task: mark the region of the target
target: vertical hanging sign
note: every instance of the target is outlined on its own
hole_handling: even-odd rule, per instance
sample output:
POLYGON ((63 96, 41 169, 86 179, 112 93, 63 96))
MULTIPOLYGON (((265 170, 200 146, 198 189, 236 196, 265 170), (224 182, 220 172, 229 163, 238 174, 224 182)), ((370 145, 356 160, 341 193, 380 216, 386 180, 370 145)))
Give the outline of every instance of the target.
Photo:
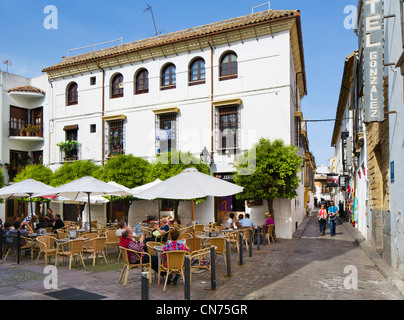
POLYGON ((364 0, 364 8, 363 17, 365 21, 364 39, 364 51, 363 55, 364 59, 364 84, 365 106, 365 114, 364 121, 365 123, 374 122, 380 122, 384 121, 384 114, 383 109, 384 105, 383 88, 383 75, 384 71, 383 62, 383 42, 383 0, 364 0))

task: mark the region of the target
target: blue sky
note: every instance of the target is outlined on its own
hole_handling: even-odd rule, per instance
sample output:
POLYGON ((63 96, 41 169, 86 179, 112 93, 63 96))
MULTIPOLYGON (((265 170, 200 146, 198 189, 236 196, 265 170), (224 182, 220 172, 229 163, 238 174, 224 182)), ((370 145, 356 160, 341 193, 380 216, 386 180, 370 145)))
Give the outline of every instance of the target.
MULTIPOLYGON (((8 72, 28 77, 40 75, 43 68, 60 62, 63 56, 67 56, 69 49, 107 41, 123 37, 124 44, 156 35, 150 12, 143 12, 148 3, 152 8, 157 29, 162 34, 244 15, 251 13, 252 7, 264 4, 264 0, 207 0, 203 1, 187 0, 150 0, 92 1, 62 0, 44 1, 0 0, 0 28, 2 32, 0 46, 0 60, 4 58, 13 60, 8 72), (53 5, 57 8, 58 20, 58 29, 45 29, 43 20, 49 15, 43 12, 46 5, 53 5)), ((304 49, 308 94, 302 101, 303 116, 308 119, 330 119, 335 117, 345 58, 357 48, 357 39, 352 29, 345 29, 344 21, 347 16, 343 9, 349 5, 357 6, 357 0, 274 0, 269 3, 274 10, 297 9, 301 11, 304 49)), ((334 122, 316 122, 307 124, 310 143, 310 149, 314 154, 318 167, 322 163, 328 164, 328 159, 333 156, 334 150, 330 145, 334 122)), ((0 62, 0 69, 6 71, 6 66, 0 62)))

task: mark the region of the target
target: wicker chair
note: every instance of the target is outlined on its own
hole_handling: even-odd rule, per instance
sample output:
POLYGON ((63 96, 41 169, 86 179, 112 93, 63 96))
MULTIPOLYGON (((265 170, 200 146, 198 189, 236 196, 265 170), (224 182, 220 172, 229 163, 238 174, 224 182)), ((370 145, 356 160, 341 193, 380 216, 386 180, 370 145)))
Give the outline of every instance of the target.
POLYGON ((47 265, 48 258, 50 260, 51 255, 52 256, 56 256, 56 250, 54 247, 57 239, 53 237, 49 236, 38 236, 36 240, 36 242, 39 248, 39 251, 37 259, 35 263, 36 265, 42 252, 44 255, 45 261, 45 265, 47 265))
POLYGON ((199 250, 203 248, 203 244, 204 240, 201 238, 196 237, 195 240, 192 238, 186 239, 185 242, 186 247, 190 250, 188 251, 191 252, 199 250), (195 243, 195 248, 194 245, 194 241, 195 243))
POLYGON ((106 264, 108 264, 104 250, 106 239, 106 237, 100 237, 96 236, 98 237, 90 238, 87 242, 87 246, 83 248, 83 253, 87 255, 93 255, 93 266, 95 266, 96 256, 97 258, 97 253, 101 253, 105 260, 106 264))
POLYGON ((274 224, 270 224, 272 225, 268 225, 268 229, 266 234, 267 238, 268 244, 270 244, 270 240, 272 240, 272 242, 276 242, 274 240, 273 234, 274 230, 274 224))
POLYGON ((152 282, 151 271, 152 270, 151 263, 151 257, 149 253, 145 252, 140 252, 119 246, 119 248, 123 258, 124 264, 119 280, 119 282, 121 282, 123 275, 124 271, 126 270, 125 278, 124 282, 124 286, 126 286, 130 269, 141 268, 142 272, 146 267, 148 270, 149 276, 149 280, 150 284, 152 282), (135 254, 139 259, 139 263, 133 264, 131 264, 129 258, 129 254, 135 254), (143 258, 144 256, 148 256, 148 262, 143 262, 143 258))
POLYGON ((178 236, 178 240, 183 240, 192 238, 192 234, 190 233, 180 233, 179 238, 178 236))
POLYGON ((181 274, 182 277, 185 284, 184 272, 185 268, 184 266, 185 256, 189 253, 186 251, 182 251, 178 250, 176 251, 167 251, 162 254, 160 258, 159 278, 160 280, 161 272, 166 272, 165 282, 163 290, 165 293, 168 277, 171 274, 181 274), (166 262, 167 266, 165 266, 165 262, 163 259, 164 255, 166 258, 166 262))
POLYGON ((211 246, 215 246, 216 250, 215 248, 216 255, 220 255, 223 256, 226 268, 227 267, 226 252, 226 239, 224 238, 211 238, 209 239, 209 243, 211 246))
POLYGON ((202 224, 198 224, 194 226, 196 227, 194 228, 196 232, 199 231, 203 232, 205 227, 206 226, 202 224))
POLYGON ((56 230, 57 234, 57 238, 60 239, 69 239, 70 237, 69 233, 66 232, 64 228, 61 228, 56 230))
MULTIPOLYGON (((108 248, 111 247, 115 247, 119 248, 119 237, 117 237, 115 233, 117 231, 113 230, 108 230, 105 232, 106 240, 105 244, 106 252, 107 254, 108 252, 108 248)), ((118 255, 118 259, 119 261, 119 257, 118 255)))
POLYGON ((85 265, 82 254, 84 244, 86 240, 82 239, 77 239, 66 242, 57 245, 56 252, 55 264, 56 268, 58 266, 57 261, 58 257, 69 257, 69 270, 71 270, 71 263, 73 259, 73 257, 79 257, 85 269, 85 265), (65 251, 63 247, 67 245, 69 245, 69 250, 65 251))
POLYGON ((211 261, 210 257, 211 249, 209 248, 203 248, 205 249, 197 250, 193 251, 190 256, 191 262, 191 278, 190 282, 192 282, 192 272, 194 271, 203 270, 207 270, 211 273, 211 261))

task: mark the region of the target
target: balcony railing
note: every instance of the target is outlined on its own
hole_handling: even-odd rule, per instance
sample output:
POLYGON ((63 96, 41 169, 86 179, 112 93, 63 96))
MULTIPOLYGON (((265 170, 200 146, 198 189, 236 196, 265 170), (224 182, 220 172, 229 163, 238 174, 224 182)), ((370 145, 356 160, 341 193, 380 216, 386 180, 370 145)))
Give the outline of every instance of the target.
POLYGON ((9 135, 10 137, 21 136, 30 136, 43 137, 43 128, 41 125, 18 119, 17 121, 10 121, 9 124, 9 135))

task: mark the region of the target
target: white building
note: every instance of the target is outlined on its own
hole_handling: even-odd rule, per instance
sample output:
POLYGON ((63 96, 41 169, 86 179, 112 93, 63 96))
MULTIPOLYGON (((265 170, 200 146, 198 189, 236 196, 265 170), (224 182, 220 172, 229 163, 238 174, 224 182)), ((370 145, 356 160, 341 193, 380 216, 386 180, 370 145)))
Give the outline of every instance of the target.
MULTIPOLYGON (((299 11, 278 11, 270 10, 155 37, 72 57, 63 58, 62 62, 44 69, 50 84, 45 92, 50 104, 44 119, 48 132, 43 149, 43 163, 55 170, 64 162, 76 159, 91 160, 101 164, 116 154, 130 154, 152 160, 161 152, 168 150, 188 151, 198 157, 205 148, 209 153, 211 169, 215 176, 231 181, 235 164, 240 156, 262 137, 272 139, 281 138, 285 143, 300 146, 300 122, 303 118, 299 102, 306 93, 306 82, 301 28, 299 11), (57 143, 68 140, 78 140, 78 151, 61 154, 57 143)), ((255 223, 263 225, 266 202, 249 206, 233 197, 223 199, 210 198, 196 207, 196 219, 203 223, 221 220, 226 212, 250 212, 255 223)), ((304 172, 302 168, 302 182, 297 199, 274 201, 277 237, 290 238, 304 216, 304 172)), ((129 224, 145 219, 147 214, 156 213, 156 203, 144 201, 141 205, 137 201, 129 210, 129 224)), ((190 221, 190 203, 181 202, 179 213, 182 224, 190 221)), ((105 206, 93 208, 94 220, 106 222, 105 206)))

